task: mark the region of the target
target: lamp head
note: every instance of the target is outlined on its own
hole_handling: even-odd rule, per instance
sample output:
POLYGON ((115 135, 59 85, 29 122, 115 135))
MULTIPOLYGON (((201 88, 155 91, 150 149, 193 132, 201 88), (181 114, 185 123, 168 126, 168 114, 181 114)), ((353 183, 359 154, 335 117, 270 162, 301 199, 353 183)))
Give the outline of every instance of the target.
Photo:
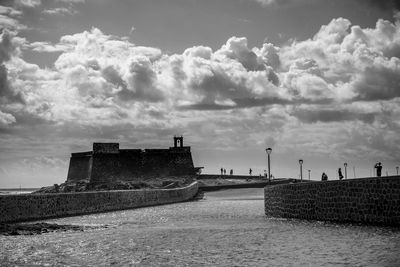
POLYGON ((271 148, 268 148, 267 147, 266 152, 268 155, 271 154, 272 150, 271 148))
POLYGON ((299 159, 299 164, 302 165, 303 164, 303 160, 301 159, 299 159))
POLYGON ((344 166, 347 167, 347 163, 344 163, 344 166))

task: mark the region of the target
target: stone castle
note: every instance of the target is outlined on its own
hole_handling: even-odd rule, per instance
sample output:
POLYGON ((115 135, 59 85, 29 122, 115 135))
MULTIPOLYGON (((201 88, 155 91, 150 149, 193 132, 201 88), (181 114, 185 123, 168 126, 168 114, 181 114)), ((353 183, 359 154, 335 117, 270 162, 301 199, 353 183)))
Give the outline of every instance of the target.
POLYGON ((93 151, 72 153, 70 161, 67 182, 74 182, 82 180, 86 180, 92 183, 100 183, 118 181, 116 180, 129 181, 157 177, 192 175, 197 173, 200 168, 194 168, 191 152, 189 146, 183 146, 183 136, 178 137, 174 136, 174 146, 167 149, 119 149, 119 143, 93 143, 93 151))

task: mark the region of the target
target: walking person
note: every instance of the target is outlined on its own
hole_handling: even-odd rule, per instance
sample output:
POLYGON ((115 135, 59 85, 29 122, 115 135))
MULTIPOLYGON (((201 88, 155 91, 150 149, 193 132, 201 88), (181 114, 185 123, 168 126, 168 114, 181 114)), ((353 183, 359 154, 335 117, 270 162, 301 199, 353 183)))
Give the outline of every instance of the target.
POLYGON ((343 179, 343 175, 340 167, 338 170, 339 180, 342 180, 343 179))
POLYGON ((252 176, 252 169, 250 167, 249 171, 249 175, 252 176))
POLYGON ((225 176, 226 174, 226 169, 224 167, 223 172, 225 176))
POLYGON ((221 176, 223 176, 223 168, 220 169, 221 173, 221 176))
POLYGON ((382 167, 381 162, 379 162, 375 164, 374 168, 376 168, 376 173, 377 177, 381 177, 382 169, 382 167))
POLYGON ((232 177, 233 173, 233 169, 230 170, 230 174, 232 177))

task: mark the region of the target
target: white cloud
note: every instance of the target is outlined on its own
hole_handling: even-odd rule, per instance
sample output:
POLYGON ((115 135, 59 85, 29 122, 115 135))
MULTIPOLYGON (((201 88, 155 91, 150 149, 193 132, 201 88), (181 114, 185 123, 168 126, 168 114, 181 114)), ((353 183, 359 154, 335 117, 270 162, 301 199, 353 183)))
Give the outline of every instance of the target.
POLYGON ((0 127, 4 127, 16 122, 16 120, 14 116, 10 114, 6 113, 5 113, 0 110, 0 127))
POLYGON ((51 15, 73 15, 77 14, 77 11, 75 9, 63 7, 57 7, 59 8, 46 9, 42 11, 42 14, 51 15))
POLYGON ((41 5, 41 0, 18 0, 14 3, 18 6, 22 6, 25 7, 34 8, 40 5, 41 5))
POLYGON ((11 16, 17 16, 17 17, 22 15, 22 11, 15 9, 11 7, 4 6, 0 6, 0 14, 11 16))
POLYGON ((65 52, 69 50, 73 49, 73 47, 72 45, 64 44, 55 44, 55 45, 48 42, 34 42, 27 45, 26 48, 29 48, 36 52, 65 52))
POLYGON ((4 114, 3 124, 7 129, 21 135, 29 128, 37 135, 54 132, 67 139, 92 141, 92 136, 99 136, 105 140, 115 140, 136 141, 142 138, 156 142, 162 136, 183 132, 198 140, 205 136, 211 139, 209 147, 228 148, 232 146, 264 146, 265 142, 272 143, 283 150, 306 151, 341 156, 339 150, 345 151, 346 156, 373 150, 373 154, 388 158, 398 156, 398 138, 395 133, 400 129, 399 87, 400 65, 398 53, 400 26, 383 20, 378 21, 375 28, 363 29, 342 18, 338 18, 323 26, 312 38, 280 47, 267 43, 260 47, 250 48, 245 37, 232 37, 217 50, 204 46, 195 46, 187 49, 181 54, 168 55, 156 48, 135 45, 126 39, 106 34, 96 28, 84 32, 61 37, 59 43, 36 42, 28 44, 14 35, 3 34, 0 52, 3 64, 1 76, 8 86, 2 93, 4 100, 0 104, 4 114), (52 68, 43 68, 26 62, 21 58, 20 47, 41 52, 60 52, 52 68))

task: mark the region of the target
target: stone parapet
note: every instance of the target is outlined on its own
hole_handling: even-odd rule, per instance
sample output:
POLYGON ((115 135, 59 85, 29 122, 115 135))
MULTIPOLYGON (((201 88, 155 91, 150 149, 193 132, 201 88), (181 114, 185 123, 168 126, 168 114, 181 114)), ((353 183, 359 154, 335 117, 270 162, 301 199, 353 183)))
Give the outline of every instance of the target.
POLYGON ((198 183, 195 182, 186 187, 174 189, 153 189, 103 191, 49 194, 0 195, 0 223, 27 221, 59 217, 71 216, 134 208, 172 203, 191 200, 198 193, 198 183))

